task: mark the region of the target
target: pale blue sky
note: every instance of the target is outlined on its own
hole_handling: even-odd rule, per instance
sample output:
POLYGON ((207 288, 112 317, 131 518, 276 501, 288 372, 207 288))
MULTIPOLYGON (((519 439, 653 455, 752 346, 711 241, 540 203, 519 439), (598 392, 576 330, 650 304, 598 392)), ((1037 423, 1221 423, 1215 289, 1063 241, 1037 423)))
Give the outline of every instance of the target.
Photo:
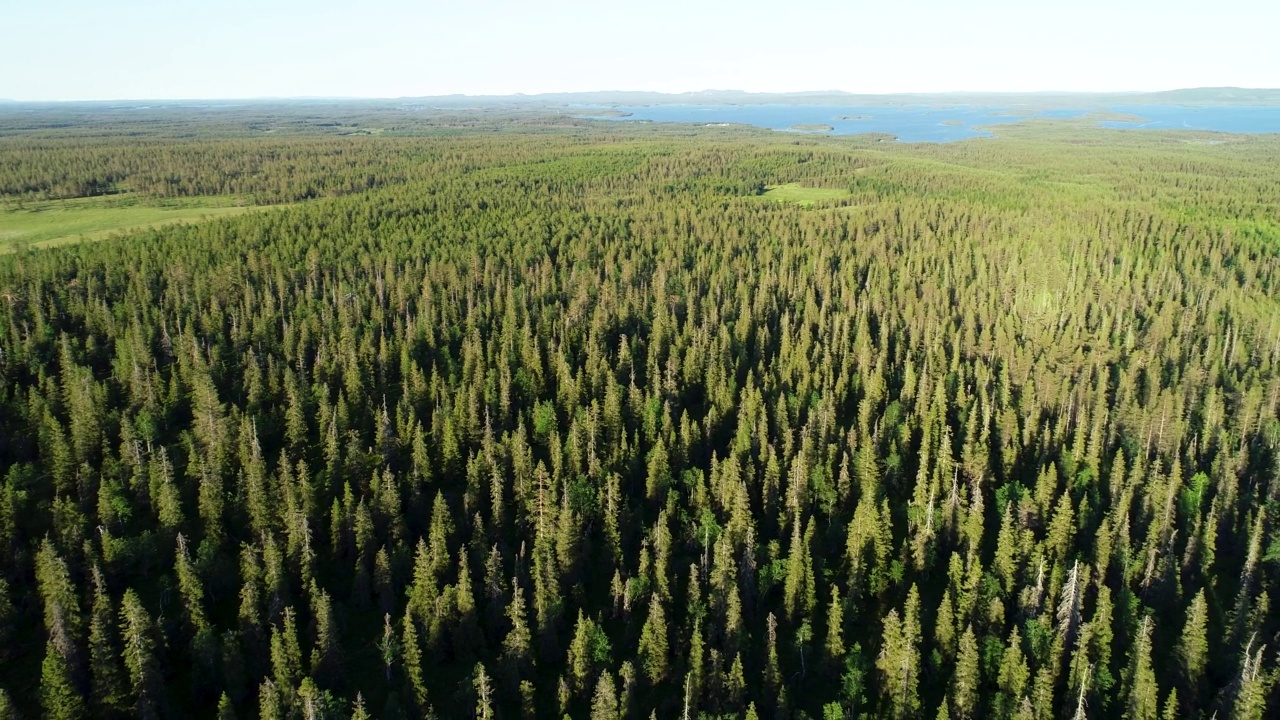
POLYGON ((455 93, 494 94, 602 90, 690 91, 714 88, 771 91, 836 89, 857 92, 1089 90, 1155 90, 1214 85, 1280 88, 1280 3, 1276 0, 1077 0, 1051 3, 1034 0, 807 0, 650 0, 638 4, 601 0, 219 0, 0 0, 0 97, 23 100, 225 98, 300 96, 400 97, 455 93))

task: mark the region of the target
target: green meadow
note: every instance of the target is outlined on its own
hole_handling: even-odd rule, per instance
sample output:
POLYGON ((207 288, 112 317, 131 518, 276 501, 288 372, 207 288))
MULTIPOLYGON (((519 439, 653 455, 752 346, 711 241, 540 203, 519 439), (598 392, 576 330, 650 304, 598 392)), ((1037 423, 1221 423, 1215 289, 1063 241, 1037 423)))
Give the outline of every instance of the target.
POLYGON ((765 192, 759 197, 776 202, 791 203, 808 206, 821 201, 844 199, 850 197, 852 193, 842 189, 805 187, 795 182, 767 187, 765 192))
POLYGON ((112 196, 12 203, 0 210, 0 253, 13 252, 21 247, 46 248, 78 242, 102 240, 114 234, 177 223, 238 214, 251 210, 256 206, 241 204, 236 197, 200 197, 168 202, 150 200, 143 202, 131 197, 112 196))

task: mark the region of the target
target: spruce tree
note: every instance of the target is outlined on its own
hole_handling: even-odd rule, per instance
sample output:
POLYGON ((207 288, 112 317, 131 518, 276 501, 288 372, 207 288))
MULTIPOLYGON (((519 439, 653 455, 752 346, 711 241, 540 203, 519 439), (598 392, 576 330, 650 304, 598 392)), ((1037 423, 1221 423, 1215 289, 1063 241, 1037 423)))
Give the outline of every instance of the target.
POLYGON ((1187 612, 1178 646, 1178 655, 1185 687, 1196 688, 1201 680, 1208 658, 1207 617, 1207 606, 1203 588, 1195 596, 1187 612))
POLYGON ((978 717, 980 675, 978 643, 970 625, 960 636, 955 667, 951 682, 951 706, 957 717, 962 718, 978 717))
POLYGON ((667 627, 663 607, 655 593, 650 600, 648 616, 641 630, 637 654, 646 677, 652 685, 657 686, 666 678, 668 671, 668 646, 667 627))
POLYGON ((84 699, 73 685, 69 666, 51 639, 47 644, 40 683, 40 702, 45 717, 57 720, 77 720, 89 716, 84 699))
POLYGON ((122 717, 128 708, 125 670, 121 663, 121 654, 116 634, 116 615, 101 572, 94 568, 94 596, 90 620, 89 637, 91 688, 91 697, 94 714, 100 717, 122 717))
POLYGON ((1157 680, 1152 666, 1151 651, 1151 617, 1144 617, 1140 623, 1125 675, 1125 715, 1136 720, 1156 720, 1159 712, 1157 680))
POLYGON ((128 671, 132 690, 134 716, 146 720, 161 717, 165 713, 164 680, 159 661, 156 655, 156 628, 136 592, 129 588, 124 594, 121 605, 120 616, 124 663, 128 671))
POLYGON ((590 720, 620 720, 615 687, 612 677, 608 671, 603 671, 597 682, 591 706, 590 720))

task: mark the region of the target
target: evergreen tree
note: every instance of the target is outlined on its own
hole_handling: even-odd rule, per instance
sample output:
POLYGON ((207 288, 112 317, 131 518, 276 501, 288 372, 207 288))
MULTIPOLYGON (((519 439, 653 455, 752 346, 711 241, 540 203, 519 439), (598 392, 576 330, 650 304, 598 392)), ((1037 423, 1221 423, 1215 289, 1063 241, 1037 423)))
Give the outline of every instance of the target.
POLYGON ((494 692, 491 681, 484 668, 483 664, 478 663, 475 667, 473 674, 473 685, 475 690, 476 702, 474 716, 479 720, 491 720, 495 717, 494 700, 494 692))
POLYGON ((302 665, 302 655, 292 608, 285 608, 283 615, 283 627, 272 627, 270 647, 270 655, 272 674, 276 690, 280 695, 281 701, 285 706, 289 706, 291 697, 305 675, 302 665))
POLYGON ((1016 625, 1011 633, 1000 663, 998 679, 998 685, 1003 695, 1003 700, 1007 708, 1015 708, 1021 701, 1027 688, 1028 679, 1030 675, 1021 646, 1021 636, 1016 625))
POLYGON ((510 621, 511 627, 503 643, 503 657, 505 672, 513 687, 517 684, 526 670, 530 661, 529 656, 531 649, 531 634, 527 625, 526 613, 522 590, 515 578, 512 583, 513 588, 512 599, 507 611, 507 616, 510 621))
POLYGON ((324 687, 332 688, 340 685, 344 674, 342 670, 342 654, 340 644, 340 633, 332 604, 328 594, 313 585, 311 593, 315 640, 310 657, 310 668, 312 677, 324 687))
POLYGON ((884 632, 879 656, 875 664, 882 677, 882 700, 886 715, 894 717, 910 717, 919 711, 919 701, 917 693, 918 667, 919 662, 911 621, 904 623, 896 610, 890 610, 884 621, 884 632))
POLYGON ((261 684, 259 690, 259 717, 263 720, 282 720, 286 717, 285 708, 277 688, 270 678, 265 678, 261 684))
POLYGON ((666 677, 668 670, 668 650, 667 629, 664 611, 658 598, 655 593, 650 600, 648 616, 640 632, 639 644, 637 654, 646 677, 652 685, 659 685, 666 677))
POLYGON ((45 717, 57 720, 69 720, 88 717, 88 712, 83 698, 73 685, 70 670, 64 658, 51 639, 47 644, 40 684, 40 694, 41 706, 45 717))
POLYGON ((136 592, 130 589, 125 592, 121 605, 120 616, 123 655, 132 688, 135 717, 144 718, 160 717, 165 711, 164 682, 156 652, 156 629, 151 617, 144 608, 136 592))
POLYGON ((422 655, 415 624, 411 614, 407 613, 403 617, 400 644, 402 651, 402 660, 411 700, 411 707, 423 713, 429 707, 428 698, 428 692, 422 660, 422 655))
POLYGON ((1187 612, 1186 618, 1178 645, 1178 655, 1186 687, 1191 688, 1197 687, 1202 677, 1208 657, 1207 618, 1207 607, 1203 588, 1195 596, 1187 612))
POLYGON ((590 720, 616 720, 620 718, 614 682, 609 673, 606 671, 601 673, 597 683, 591 706, 590 720))
POLYGON ((971 627, 966 627, 959 640, 957 656, 950 692, 951 708, 959 718, 977 717, 978 708, 980 677, 978 643, 971 627))
POLYGON ((236 720, 237 716, 230 698, 226 693, 223 693, 219 700, 217 710, 217 716, 218 720, 236 720))
POLYGON ((128 708, 125 672, 120 660, 121 655, 116 637, 116 615, 101 572, 94 568, 94 595, 89 632, 90 665, 92 684, 91 700, 94 714, 100 717, 122 717, 128 708))
POLYGON ((838 587, 833 584, 831 588, 831 600, 828 608, 827 623, 827 635, 824 647, 824 655, 831 668, 840 668, 845 651, 843 636, 843 610, 838 587))
POLYGON ((1129 663, 1125 678, 1126 693, 1125 710, 1126 716, 1138 720, 1155 720, 1159 715, 1158 690, 1155 674, 1151 662, 1151 622, 1149 617, 1144 617, 1139 626, 1133 649, 1131 650, 1129 663))
POLYGON ((83 623, 77 591, 73 583, 67 564, 47 537, 42 543, 35 559, 37 585, 43 601, 45 627, 53 644, 67 669, 73 676, 78 674, 81 660, 79 645, 83 623))
POLYGON ((0 720, 18 720, 17 712, 13 705, 12 700, 7 691, 0 687, 0 720))
POLYGON ((1274 671, 1265 671, 1261 668, 1266 647, 1262 646, 1255 648, 1252 638, 1244 650, 1231 717, 1252 720, 1257 720, 1265 716, 1268 702, 1267 696, 1274 681, 1274 671))

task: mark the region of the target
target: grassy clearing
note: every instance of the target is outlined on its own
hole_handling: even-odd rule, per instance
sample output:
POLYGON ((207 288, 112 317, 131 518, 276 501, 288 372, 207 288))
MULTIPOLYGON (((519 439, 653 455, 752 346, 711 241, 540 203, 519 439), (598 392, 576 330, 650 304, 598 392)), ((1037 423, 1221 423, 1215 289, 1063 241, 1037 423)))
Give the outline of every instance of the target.
POLYGON ((801 205, 810 205, 820 201, 844 199, 852 196, 849 191, 841 189, 803 187, 797 183, 789 183, 784 185, 770 186, 760 197, 768 201, 793 203, 801 205))
POLYGON ((46 248, 78 242, 101 240, 116 233, 160 226, 177 222, 232 215, 252 210, 254 206, 240 204, 243 200, 233 197, 192 198, 162 203, 154 201, 142 202, 132 198, 111 197, 107 198, 82 198, 24 203, 20 206, 11 205, 0 211, 0 253, 12 252, 22 245, 34 248, 46 248))

